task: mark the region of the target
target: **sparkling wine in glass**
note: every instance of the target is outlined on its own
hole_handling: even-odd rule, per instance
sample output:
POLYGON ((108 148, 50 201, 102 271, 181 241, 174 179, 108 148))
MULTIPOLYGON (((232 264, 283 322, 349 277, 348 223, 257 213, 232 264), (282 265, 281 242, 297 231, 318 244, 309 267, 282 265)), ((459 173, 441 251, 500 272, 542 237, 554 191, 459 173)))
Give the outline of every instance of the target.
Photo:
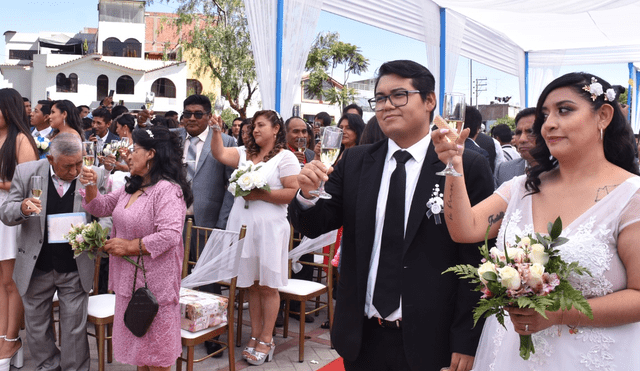
POLYGON ((303 153, 306 151, 307 145, 307 138, 298 138, 297 140, 296 138, 296 143, 298 151, 299 152, 303 153))
MULTIPOLYGON (((461 93, 447 93, 444 98, 443 107, 443 116, 449 127, 450 132, 455 132, 457 139, 464 125, 466 106, 465 95, 461 93)), ((441 171, 436 173, 436 175, 445 176, 463 176, 454 169, 451 158, 449 160, 445 168, 441 171)), ((446 140, 450 140, 448 136, 446 140)))
POLYGON ((32 197, 39 200, 42 194, 42 184, 43 178, 40 176, 31 176, 30 181, 31 193, 32 197))
MULTIPOLYGON (((331 126, 329 127, 325 127, 321 138, 321 162, 328 168, 334 164, 337 159, 341 145, 343 132, 340 128, 331 126)), ((328 199, 332 198, 330 194, 326 193, 324 189, 324 181, 321 181, 320 187, 316 190, 310 191, 310 194, 315 195, 320 198, 328 199)))
POLYGON ((224 103, 222 98, 220 97, 219 97, 215 100, 214 105, 214 112, 215 116, 220 116, 224 108, 224 103))
MULTIPOLYGON (((95 142, 91 142, 89 141, 87 142, 83 142, 84 151, 83 158, 83 163, 84 165, 83 172, 87 169, 94 165, 95 160, 96 152, 95 142)), ((90 182, 85 185, 95 185, 95 183, 91 182, 90 182)))

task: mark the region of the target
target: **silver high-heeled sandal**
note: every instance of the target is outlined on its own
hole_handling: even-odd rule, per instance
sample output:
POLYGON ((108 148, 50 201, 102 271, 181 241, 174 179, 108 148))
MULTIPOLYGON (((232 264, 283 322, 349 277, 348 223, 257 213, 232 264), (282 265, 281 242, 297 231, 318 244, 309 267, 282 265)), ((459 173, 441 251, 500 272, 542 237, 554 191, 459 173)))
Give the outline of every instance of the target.
POLYGON ((6 338, 6 334, 4 337, 4 341, 11 342, 21 341, 21 345, 9 358, 1 359, 0 362, 0 371, 9 371, 12 365, 17 368, 22 368, 24 364, 24 351, 22 342, 20 337, 13 339, 6 338))
POLYGON ((270 350, 266 353, 260 352, 255 349, 252 355, 253 358, 247 358, 247 362, 252 365, 262 365, 265 361, 270 362, 273 358, 274 351, 276 347, 272 339, 271 343, 266 343, 261 341, 257 341, 262 345, 270 347, 270 350))
MULTIPOLYGON (((254 352, 255 347, 251 347, 247 346, 248 347, 245 347, 242 353, 242 358, 246 360, 247 360, 249 356, 251 356, 254 352)), ((258 339, 254 337, 250 337, 250 340, 256 341, 257 343, 258 339)))

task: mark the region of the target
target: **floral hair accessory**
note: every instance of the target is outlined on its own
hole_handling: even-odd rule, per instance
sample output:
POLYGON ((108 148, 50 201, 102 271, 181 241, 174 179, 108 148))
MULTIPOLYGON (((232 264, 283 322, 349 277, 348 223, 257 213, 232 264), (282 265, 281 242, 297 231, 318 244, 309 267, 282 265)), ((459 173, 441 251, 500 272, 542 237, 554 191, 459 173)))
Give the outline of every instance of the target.
POLYGON ((152 132, 148 129, 146 131, 150 138, 154 138, 154 136, 152 132))
POLYGON ((616 97, 616 93, 614 89, 610 88, 604 92, 602 84, 598 82, 596 78, 592 76, 590 85, 584 85, 583 90, 588 92, 591 94, 591 98, 594 102, 600 95, 605 94, 604 99, 605 101, 614 102, 616 97))

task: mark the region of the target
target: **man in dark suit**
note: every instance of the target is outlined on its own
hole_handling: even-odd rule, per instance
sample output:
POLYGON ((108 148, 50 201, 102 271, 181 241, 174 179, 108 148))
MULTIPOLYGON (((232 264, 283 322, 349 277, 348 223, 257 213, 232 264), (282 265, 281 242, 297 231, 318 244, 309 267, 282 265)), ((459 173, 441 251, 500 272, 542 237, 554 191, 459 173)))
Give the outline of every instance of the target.
MULTIPOLYGON (((82 212, 82 198, 77 191, 85 187, 76 179, 82 168, 82 143, 74 134, 60 133, 52 141, 48 158, 17 165, 8 197, 0 207, 0 217, 6 225, 21 225, 18 237, 18 251, 15 265, 14 278, 25 307, 26 340, 38 370, 89 370, 90 363, 89 348, 86 329, 88 296, 93 284, 94 262, 83 254, 74 259, 73 251, 68 242, 49 241, 49 221, 48 216, 82 212), (53 297, 56 290, 60 301, 60 329, 62 337, 61 349, 57 348, 51 325, 51 314, 53 297), (42 193, 39 200, 32 197, 30 182, 31 176, 40 176, 42 180, 42 193), (42 210, 38 215, 26 202, 30 201, 42 210)), ((102 169, 94 168, 98 173, 98 188, 104 193, 104 178, 102 169)), ((90 221, 90 214, 85 214, 86 220, 90 221)))
MULTIPOLYGON (((184 140, 184 160, 187 165, 187 179, 190 181, 194 197, 194 201, 187 211, 187 217, 193 218, 194 225, 211 228, 225 229, 230 211, 234 201, 233 195, 227 190, 228 182, 233 169, 218 162, 211 154, 211 138, 212 134, 209 124, 211 117, 211 103, 208 97, 201 95, 191 95, 185 99, 183 115, 185 120, 185 127, 176 129, 177 134, 184 140)), ((203 251, 205 241, 202 237, 203 246, 196 246, 196 240, 194 237, 190 252, 189 260, 196 261, 197 250, 203 251)), ((222 136, 225 147, 236 147, 234 138, 223 133, 222 136)), ((216 342, 204 342, 209 354, 216 351, 221 347, 216 342)), ((220 288, 212 284, 199 288, 204 291, 220 293, 220 288)), ((222 357, 222 352, 215 357, 222 357)))
MULTIPOLYGON (((380 67, 375 89, 376 96, 370 101, 382 130, 389 139, 370 145, 358 146, 346 151, 329 177, 325 176, 324 167, 318 160, 307 164, 298 177, 301 190, 289 206, 293 226, 311 238, 343 226, 341 269, 332 335, 333 344, 343 358, 346 370, 439 370, 444 366, 456 371, 471 370, 482 323, 473 328, 472 309, 480 298, 471 285, 450 274, 441 274, 447 267, 462 263, 478 264, 481 260, 476 244, 466 245, 454 243, 449 236, 443 214, 436 208, 426 206, 435 189, 444 190, 445 178, 434 174, 446 166, 439 161, 430 140, 429 129, 437 103, 434 91, 435 80, 428 68, 411 61, 391 61, 380 67), (330 200, 313 199, 309 192, 318 187, 320 180, 329 178, 324 188, 333 196, 330 200)), ((465 150, 463 170, 471 202, 475 204, 490 195, 494 189, 487 161, 475 152, 465 150)))
POLYGON ((525 174, 527 168, 536 164, 529 151, 535 147, 535 137, 532 128, 535 117, 535 108, 531 107, 523 110, 518 113, 515 118, 516 126, 516 131, 514 137, 516 147, 521 157, 516 159, 499 164, 496 168, 494 177, 496 189, 505 182, 517 176, 525 174))

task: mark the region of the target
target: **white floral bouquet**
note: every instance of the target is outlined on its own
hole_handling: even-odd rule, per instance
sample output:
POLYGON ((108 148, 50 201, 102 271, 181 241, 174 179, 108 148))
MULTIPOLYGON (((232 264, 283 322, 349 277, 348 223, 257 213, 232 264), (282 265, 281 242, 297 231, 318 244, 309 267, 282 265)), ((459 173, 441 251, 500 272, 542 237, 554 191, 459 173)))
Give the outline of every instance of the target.
MULTIPOLYGON (((82 253, 86 253, 91 260, 95 260, 98 255, 102 257, 109 257, 106 253, 101 250, 104 246, 110 230, 109 228, 104 228, 96 221, 87 224, 79 223, 75 225, 71 224, 71 229, 63 237, 67 239, 73 250, 75 258, 79 257, 82 253)), ((137 266, 139 265, 130 258, 126 256, 123 256, 124 259, 137 266)))
POLYGON ((106 156, 114 155, 116 157, 116 161, 120 161, 120 149, 123 145, 119 142, 115 142, 113 143, 109 143, 104 145, 102 152, 106 156))
POLYGON ((50 145, 50 141, 48 138, 41 136, 34 138, 36 143, 36 146, 38 150, 40 156, 41 156, 46 153, 49 149, 50 145))
MULTIPOLYGON (((505 249, 488 248, 488 226, 485 244, 479 247, 483 257, 481 265, 477 268, 471 265, 459 265, 449 268, 445 272, 453 272, 462 278, 479 284, 476 290, 484 293, 474 311, 474 325, 480 318, 495 315, 500 324, 504 326, 505 307, 531 308, 547 319, 545 311, 569 310, 573 307, 593 319, 591 307, 580 291, 571 286, 568 280, 569 275, 574 274, 582 275, 590 273, 586 268, 579 266, 577 262, 567 263, 561 259, 557 248, 569 240, 560 236, 562 229, 562 220, 558 217, 554 223, 548 223, 548 235, 539 235, 516 236, 516 245, 512 246, 505 241, 505 249)), ((526 361, 535 351, 531 335, 520 335, 520 356, 526 361)))
MULTIPOLYGON (((258 171, 262 165, 255 165, 250 163, 248 164, 240 166, 230 175, 228 191, 236 197, 243 197, 249 194, 254 189, 261 189, 270 192, 270 188, 264 175, 258 171)), ((245 202, 245 209, 249 208, 248 202, 245 202)))

